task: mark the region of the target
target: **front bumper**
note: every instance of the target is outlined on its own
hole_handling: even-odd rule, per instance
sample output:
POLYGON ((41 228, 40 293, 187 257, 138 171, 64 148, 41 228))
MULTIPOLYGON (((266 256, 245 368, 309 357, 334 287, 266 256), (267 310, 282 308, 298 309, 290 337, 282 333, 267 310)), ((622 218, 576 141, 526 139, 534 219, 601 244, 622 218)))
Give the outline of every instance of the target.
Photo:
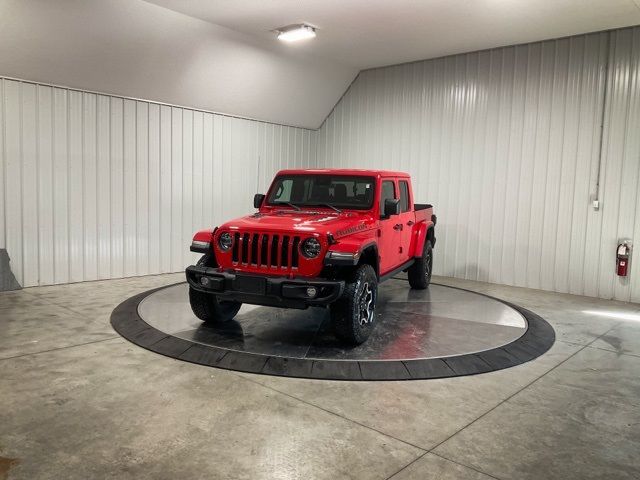
POLYGON ((285 277, 275 277, 239 274, 228 272, 222 272, 215 268, 200 266, 189 266, 186 270, 186 277, 190 286, 197 290, 218 295, 223 299, 258 305, 304 309, 310 306, 318 306, 331 304, 341 296, 345 285, 344 281, 316 279, 293 279, 285 277), (316 295, 311 298, 306 290, 312 287, 316 289, 316 295))

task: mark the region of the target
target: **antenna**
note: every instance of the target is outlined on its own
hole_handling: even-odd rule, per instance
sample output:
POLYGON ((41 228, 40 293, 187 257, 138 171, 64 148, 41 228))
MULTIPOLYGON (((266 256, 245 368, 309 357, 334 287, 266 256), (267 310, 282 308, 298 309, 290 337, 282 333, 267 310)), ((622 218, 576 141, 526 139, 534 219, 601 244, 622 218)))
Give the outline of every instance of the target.
POLYGON ((256 193, 259 193, 260 187, 260 167, 261 157, 262 156, 258 155, 257 174, 256 189, 256 193))

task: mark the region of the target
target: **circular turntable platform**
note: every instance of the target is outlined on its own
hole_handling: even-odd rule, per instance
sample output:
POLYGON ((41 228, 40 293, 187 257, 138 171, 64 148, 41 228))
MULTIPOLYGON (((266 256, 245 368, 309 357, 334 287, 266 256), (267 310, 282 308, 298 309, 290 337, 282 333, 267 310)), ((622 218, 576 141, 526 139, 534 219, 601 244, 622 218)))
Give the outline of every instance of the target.
POLYGON ((457 288, 433 284, 426 291, 411 290, 406 280, 395 278, 379 286, 375 331, 364 344, 356 347, 345 346, 331 333, 328 310, 321 308, 298 310, 244 305, 234 320, 214 328, 205 325, 192 314, 188 300, 188 284, 181 283, 143 293, 127 300, 115 309, 112 315, 112 325, 121 335, 140 346, 185 361, 246 372, 298 377, 351 380, 397 380, 439 378, 481 373, 509 367, 531 360, 548 350, 555 340, 554 331, 548 323, 530 311, 494 298, 457 288))

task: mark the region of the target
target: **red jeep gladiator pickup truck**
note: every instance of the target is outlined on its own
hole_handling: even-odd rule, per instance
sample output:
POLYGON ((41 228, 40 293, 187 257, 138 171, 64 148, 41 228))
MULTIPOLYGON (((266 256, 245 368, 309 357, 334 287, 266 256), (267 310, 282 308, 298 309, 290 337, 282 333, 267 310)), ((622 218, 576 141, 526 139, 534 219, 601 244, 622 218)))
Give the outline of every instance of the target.
POLYGON ((337 337, 351 344, 360 344, 366 340, 374 327, 378 284, 402 271, 407 271, 411 289, 426 289, 431 279, 436 218, 431 205, 414 203, 410 177, 407 173, 371 170, 328 169, 324 170, 283 170, 278 173, 266 195, 256 194, 254 200, 256 213, 230 221, 216 228, 196 232, 190 250, 204 254, 197 264, 186 269, 191 307, 196 317, 213 326, 234 318, 243 303, 279 307, 304 309, 310 306, 329 306, 332 325, 337 337))

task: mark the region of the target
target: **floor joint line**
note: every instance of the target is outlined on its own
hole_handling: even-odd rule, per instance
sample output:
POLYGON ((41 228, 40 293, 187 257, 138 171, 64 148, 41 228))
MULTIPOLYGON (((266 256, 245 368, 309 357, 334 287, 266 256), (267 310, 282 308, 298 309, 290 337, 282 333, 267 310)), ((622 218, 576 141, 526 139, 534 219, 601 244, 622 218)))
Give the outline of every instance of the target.
POLYGON ((447 457, 435 452, 431 451, 427 454, 431 454, 450 462, 456 464, 474 471, 483 475, 487 476, 496 480, 502 480, 501 478, 494 475, 478 469, 478 468, 465 464, 447 457))
POLYGON ((422 454, 410 462, 408 463, 398 470, 391 475, 385 478, 385 480, 389 480, 391 479, 409 467, 423 458, 431 452, 427 451, 422 454))
POLYGON ((60 347, 53 348, 51 349, 28 353, 7 357, 0 358, 0 361, 15 359, 30 356, 38 355, 62 350, 72 348, 89 345, 116 339, 122 339, 122 337, 117 335, 107 338, 93 341, 77 344, 60 347))

